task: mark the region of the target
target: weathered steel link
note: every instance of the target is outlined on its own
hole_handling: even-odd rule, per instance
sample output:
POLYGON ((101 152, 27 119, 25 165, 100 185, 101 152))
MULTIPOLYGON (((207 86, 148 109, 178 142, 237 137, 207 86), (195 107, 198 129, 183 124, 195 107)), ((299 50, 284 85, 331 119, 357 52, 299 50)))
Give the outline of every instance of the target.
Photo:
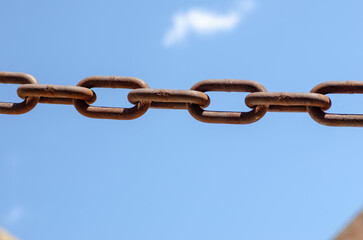
MULTIPOLYGON (((324 125, 331 126, 361 127, 363 127, 363 114, 333 114, 324 112, 321 108, 317 107, 307 107, 308 112, 311 117, 317 122, 324 125)), ((332 93, 343 93, 350 94, 359 93, 363 93, 363 81, 331 81, 329 82, 325 82, 318 85, 314 87, 311 91, 313 93, 327 94, 332 93)))
MULTIPOLYGON (((39 97, 27 97, 23 102, 19 103, 14 103, 0 102, 0 114, 23 114, 33 109, 37 104, 39 100, 39 97)), ((38 84, 38 81, 32 76, 28 74, 22 73, 4 72, 0 72, 0 83, 9 84, 38 84)))
MULTIPOLYGON (((196 119, 203 122, 210 123, 217 123, 240 124, 247 124, 255 122, 262 118, 268 109, 268 105, 261 105, 254 107, 250 112, 211 111, 203 110, 199 104, 193 104, 187 103, 189 113, 196 119)), ((260 84, 256 82, 248 80, 217 79, 207 80, 201 81, 196 84, 190 89, 203 92, 209 91, 230 92, 266 92, 266 89, 260 84)))
MULTIPOLYGON (((73 99, 75 108, 84 116, 93 118, 110 119, 129 120, 137 118, 144 114, 147 111, 151 104, 151 101, 138 102, 134 107, 130 108, 101 107, 94 106, 90 106, 86 101, 78 99, 73 99)), ((130 77, 108 76, 94 76, 83 79, 77 86, 89 88, 121 88, 128 89, 145 88, 149 88, 147 84, 143 80, 136 78, 130 77)))
POLYGON ((31 110, 39 103, 65 104, 74 105, 78 112, 87 117, 93 118, 126 120, 141 117, 149 108, 172 109, 186 109, 197 120, 208 123, 245 124, 256 122, 264 116, 266 112, 307 112, 318 123, 329 126, 363 127, 363 114, 339 114, 323 112, 331 108, 331 99, 325 94, 336 93, 363 93, 363 81, 335 81, 322 83, 316 86, 308 93, 276 92, 267 92, 263 85, 249 80, 213 79, 201 81, 192 86, 190 90, 162 89, 151 89, 143 80, 131 77, 109 76, 94 76, 85 78, 75 86, 49 85, 38 84, 37 80, 31 75, 23 73, 0 72, 0 83, 9 84, 20 84, 17 91, 19 97, 25 99, 22 103, 16 103, 0 102, 0 114, 22 114, 31 110), (247 112, 219 111, 204 110, 210 103, 210 97, 204 93, 208 91, 229 92, 249 92, 245 99, 245 104, 253 110, 247 112), (122 88, 131 90, 128 94, 128 100, 136 106, 129 108, 89 106, 97 100, 96 95, 90 88, 122 88))
POLYGON ((39 103, 64 104, 73 105, 73 99, 80 99, 85 101, 89 104, 95 103, 96 99, 96 95, 91 89, 83 87, 75 86, 50 85, 32 84, 27 84, 20 86, 17 90, 18 96, 24 99, 27 97, 40 97, 39 103))
POLYGON ((204 108, 209 106, 210 101, 208 96, 204 93, 199 91, 189 90, 184 90, 162 89, 154 89, 145 88, 141 89, 136 89, 131 91, 128 95, 128 99, 131 103, 135 104, 142 101, 152 101, 150 108, 173 109, 187 109, 186 104, 188 103, 192 103, 200 105, 204 108))
POLYGON ((252 108, 258 105, 268 105, 269 107, 268 112, 307 112, 306 106, 312 106, 319 107, 325 110, 329 109, 331 105, 330 99, 326 96, 322 94, 312 93, 302 93, 280 92, 256 92, 246 95, 245 102, 248 107, 252 108))

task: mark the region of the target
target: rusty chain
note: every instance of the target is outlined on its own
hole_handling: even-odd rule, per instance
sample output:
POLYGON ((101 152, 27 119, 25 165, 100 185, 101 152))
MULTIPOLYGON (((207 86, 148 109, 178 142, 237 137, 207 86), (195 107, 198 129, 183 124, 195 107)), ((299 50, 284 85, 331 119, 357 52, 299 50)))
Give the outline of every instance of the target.
POLYGON ((84 79, 75 86, 49 85, 40 84, 33 76, 24 73, 0 72, 0 83, 9 84, 20 84, 17 90, 18 96, 24 100, 20 103, 12 103, 0 102, 0 114, 23 114, 31 110, 39 103, 74 105, 78 112, 87 117, 95 118, 127 120, 141 117, 149 108, 170 109, 187 109, 194 118, 200 121, 208 123, 247 124, 255 122, 262 118, 268 112, 308 112, 312 119, 321 124, 331 126, 363 127, 363 114, 334 114, 324 112, 331 107, 331 100, 325 94, 334 93, 363 93, 363 81, 333 81, 322 83, 316 86, 308 93, 276 92, 269 92, 259 83, 249 80, 213 79, 201 81, 192 86, 190 90, 158 89, 151 89, 143 80, 132 77, 108 76, 93 76, 84 79), (210 98, 205 92, 209 91, 230 92, 249 92, 245 99, 245 104, 252 109, 248 112, 214 111, 204 110, 210 103, 210 98), (128 99, 134 106, 130 108, 102 107, 89 105, 96 101, 96 94, 90 88, 118 88, 131 89, 128 95, 128 99))

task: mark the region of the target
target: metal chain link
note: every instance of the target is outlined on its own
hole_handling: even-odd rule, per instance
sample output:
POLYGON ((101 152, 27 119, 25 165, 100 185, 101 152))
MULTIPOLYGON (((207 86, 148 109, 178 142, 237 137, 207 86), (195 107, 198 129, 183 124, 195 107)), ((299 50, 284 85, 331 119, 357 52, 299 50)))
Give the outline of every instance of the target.
POLYGON ((171 109, 187 109, 194 118, 200 121, 208 123, 247 124, 255 122, 262 118, 268 112, 308 112, 312 119, 321 124, 331 126, 363 127, 363 114, 333 114, 324 112, 331 107, 331 99, 324 94, 335 93, 344 93, 348 94, 363 93, 363 81, 334 81, 322 83, 316 86, 308 93, 276 92, 267 92, 264 86, 259 83, 249 80, 213 79, 201 81, 192 86, 190 90, 160 89, 151 89, 143 80, 131 77, 109 76, 93 76, 84 79, 75 86, 49 85, 40 84, 33 76, 24 73, 0 72, 0 83, 9 84, 20 84, 17 90, 18 96, 24 100, 19 103, 0 102, 0 114, 23 114, 31 110, 39 103, 61 104, 74 105, 78 112, 87 117, 95 118, 128 120, 140 117, 150 108, 171 109), (248 112, 214 111, 204 110, 210 103, 210 98, 205 92, 209 91, 230 92, 249 92, 245 99, 245 103, 252 110, 248 112), (128 95, 128 99, 134 106, 130 108, 102 107, 89 105, 96 101, 96 94, 90 88, 117 88, 132 89, 128 95))

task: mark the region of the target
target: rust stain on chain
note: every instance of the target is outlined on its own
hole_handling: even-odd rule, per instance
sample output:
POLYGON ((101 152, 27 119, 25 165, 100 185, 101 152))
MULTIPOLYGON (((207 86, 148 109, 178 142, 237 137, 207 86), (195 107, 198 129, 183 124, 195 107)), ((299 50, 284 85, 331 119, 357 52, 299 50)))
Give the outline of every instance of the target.
POLYGON ((258 105, 269 105, 268 111, 275 112, 307 112, 306 106, 313 106, 322 108, 324 110, 328 110, 331 105, 330 99, 326 96, 321 94, 313 93, 302 93, 280 92, 257 92, 246 95, 245 102, 248 107, 252 108, 258 105))
POLYGON ((0 72, 0 83, 7 84, 19 84, 17 91, 19 97, 25 100, 19 103, 0 102, 0 114, 22 114, 31 110, 39 103, 63 104, 74 105, 78 112, 85 116, 94 118, 128 120, 140 117, 150 108, 171 109, 187 109, 193 118, 208 123, 247 124, 255 122, 262 118, 266 112, 307 112, 317 122, 329 126, 363 127, 363 114, 334 114, 324 112, 331 107, 331 99, 324 94, 335 93, 346 94, 363 93, 363 81, 335 81, 322 83, 314 87, 310 93, 269 92, 259 83, 248 80, 222 79, 211 79, 198 82, 188 90, 162 89, 151 89, 143 80, 131 77, 109 76, 94 76, 83 79, 75 86, 49 85, 39 84, 33 76, 24 73, 0 72), (210 103, 210 98, 205 92, 209 91, 230 92, 250 92, 245 99, 245 104, 253 110, 247 112, 217 111, 204 110, 210 103), (90 88, 118 88, 131 89, 128 95, 128 100, 135 106, 130 108, 107 107, 91 106, 96 100, 96 94, 90 88))
POLYGON ((139 102, 147 100, 148 101, 152 101, 151 108, 155 108, 168 109, 168 108, 175 109, 186 109, 186 103, 192 103, 197 104, 204 108, 209 106, 210 101, 208 95, 198 91, 190 90, 184 90, 162 89, 136 89, 131 91, 128 95, 128 99, 131 103, 135 104, 139 102))
POLYGON ((27 97, 40 97, 39 103, 63 104, 73 105, 73 99, 80 99, 85 101, 89 104, 93 104, 96 100, 96 96, 94 92, 88 88, 76 86, 49 85, 31 84, 21 85, 17 90, 18 96, 24 99, 27 97))

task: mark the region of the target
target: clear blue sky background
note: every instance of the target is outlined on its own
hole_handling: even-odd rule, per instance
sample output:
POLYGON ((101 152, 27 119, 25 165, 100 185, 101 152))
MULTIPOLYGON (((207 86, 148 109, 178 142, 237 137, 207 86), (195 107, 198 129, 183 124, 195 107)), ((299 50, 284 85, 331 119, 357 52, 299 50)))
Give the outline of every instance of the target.
MULTIPOLYGON (((267 113, 263 119, 251 125, 223 125, 200 123, 183 110, 149 110, 144 116, 132 121, 101 120, 87 118, 81 115, 71 106, 38 104, 31 112, 19 116, 1 115, 0 162, 0 225, 22 239, 36 240, 85 239, 280 239, 330 239, 363 207, 363 183, 362 128, 338 128, 321 126, 304 113, 267 113)), ((1 1, 0 28, 0 71, 27 72, 43 84, 75 85, 85 77, 95 75, 113 75, 138 77, 144 80, 153 88, 189 89, 197 81, 212 78, 248 79, 260 82, 270 91, 308 92, 318 83, 335 80, 363 80, 363 2, 359 0, 325 1, 255 0, 253 8, 229 31, 219 31, 205 35, 192 32, 181 41, 170 46, 163 45, 163 39, 173 25, 172 18, 177 13, 186 13, 192 9, 199 9, 224 16, 237 8, 238 2, 229 0, 145 1, 91 1, 18 1, 1 1)), ((244 93, 209 93, 212 101, 209 109, 247 111, 244 101, 244 93)), ((330 95, 334 104, 329 112, 363 113, 362 95, 330 95)), ((95 105, 128 107, 127 90, 95 89, 98 99, 95 105)), ((0 102, 20 101, 16 94, 16 85, 0 84, 0 102)))

